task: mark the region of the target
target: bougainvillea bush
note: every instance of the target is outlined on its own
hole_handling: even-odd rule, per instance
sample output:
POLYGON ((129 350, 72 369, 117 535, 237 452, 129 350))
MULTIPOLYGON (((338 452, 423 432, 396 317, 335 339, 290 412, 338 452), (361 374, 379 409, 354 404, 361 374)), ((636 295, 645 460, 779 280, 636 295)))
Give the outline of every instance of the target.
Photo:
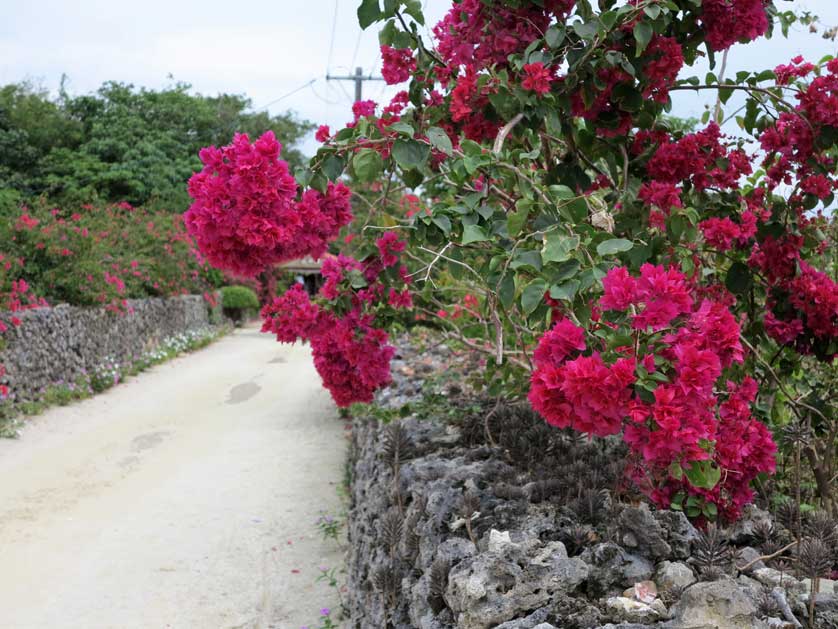
POLYGON ((186 222, 214 264, 249 275, 290 256, 322 256, 328 242, 338 256, 324 261, 325 286, 313 300, 296 286, 264 309, 265 328, 282 341, 309 340, 318 370, 338 405, 368 400, 389 378, 388 328, 395 322, 422 322, 486 356, 485 369, 477 375, 489 394, 527 398, 548 423, 594 436, 621 435, 631 450, 625 481, 660 506, 678 508, 697 520, 734 519, 753 497, 752 481, 774 472, 776 448, 772 432, 788 422, 810 424, 832 420, 797 391, 792 375, 804 359, 830 363, 838 352, 838 293, 831 212, 835 193, 838 128, 838 59, 795 59, 776 69, 725 76, 727 50, 788 27, 795 17, 762 0, 566 0, 459 0, 425 41, 420 1, 363 0, 357 11, 362 28, 379 23, 385 81, 405 86, 389 103, 358 102, 345 129, 318 129, 322 148, 292 182, 270 135, 251 143, 245 136, 204 156, 205 169, 189 183, 195 200, 186 222), (675 95, 703 91, 717 95, 717 104, 694 130, 669 116, 675 95), (350 220, 345 176, 350 179, 357 218, 338 242, 336 233, 350 220), (700 79, 689 74, 700 59, 713 70, 700 79))
POLYGON ((0 277, 0 294, 4 300, 3 310, 17 310, 22 306, 67 303, 74 305, 101 305, 116 311, 124 310, 127 299, 206 292, 217 280, 218 273, 208 265, 186 230, 181 217, 170 212, 136 208, 126 203, 102 206, 86 205, 69 211, 40 201, 33 205, 4 208, 0 225, 0 254, 3 267, 0 277))
MULTIPOLYGON (((120 316, 130 310, 128 299, 201 293, 214 306, 215 288, 222 279, 219 273, 208 264, 187 232, 181 216, 165 211, 136 208, 126 203, 105 206, 85 205, 73 210, 58 208, 44 201, 28 205, 0 205, 0 329, 0 343, 9 326, 21 326, 20 311, 65 303, 80 306, 102 306, 120 316)), ((0 384, 0 403, 9 395, 7 387, 0 384)), ((0 364, 0 378, 4 370, 0 364)))

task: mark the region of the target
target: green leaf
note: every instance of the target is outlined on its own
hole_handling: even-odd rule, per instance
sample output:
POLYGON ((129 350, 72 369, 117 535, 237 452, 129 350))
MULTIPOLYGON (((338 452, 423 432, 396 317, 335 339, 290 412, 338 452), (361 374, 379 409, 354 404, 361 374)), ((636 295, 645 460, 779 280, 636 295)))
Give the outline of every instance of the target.
POLYGON ((721 470, 709 460, 704 460, 700 461, 695 461, 691 462, 690 467, 684 470, 689 481, 694 487, 704 489, 713 489, 717 484, 721 478, 721 470))
POLYGON ((545 280, 538 278, 527 285, 523 291, 521 297, 521 304, 524 311, 527 315, 531 314, 542 302, 547 289, 547 284, 545 280))
POLYGON ((365 29, 382 17, 382 13, 380 7, 379 0, 362 0, 357 10, 357 15, 359 24, 362 30, 365 29))
POLYGON ((336 155, 329 155, 324 161, 322 167, 322 172, 330 181, 334 181, 342 174, 344 167, 344 160, 336 155))
POLYGON ((516 237, 526 223, 532 203, 524 203, 518 202, 519 209, 516 212, 509 214, 507 220, 507 230, 511 238, 512 237, 516 237))
POLYGON ((412 17, 418 24, 422 25, 426 24, 422 10, 422 3, 418 0, 404 0, 404 12, 412 17))
POLYGON ((741 295, 748 291, 752 283, 752 278, 751 273, 747 265, 741 262, 735 262, 730 268, 726 276, 725 283, 726 287, 734 294, 741 295))
POLYGON ((392 150, 392 155, 398 165, 407 170, 419 168, 424 165, 428 158, 430 151, 430 145, 413 140, 399 139, 394 142, 392 150))
POLYGON ((548 191, 554 200, 569 200, 577 197, 577 195, 572 189, 565 185, 552 185, 548 187, 548 191))
POLYGON ((643 52, 649 44, 654 33, 652 26, 647 22, 642 21, 635 24, 633 31, 636 43, 636 56, 640 57, 643 52))
POLYGON ((313 176, 313 172, 309 168, 298 167, 295 172, 295 179, 298 184, 299 185, 304 188, 308 186, 313 176))
POLYGON ((565 236, 555 231, 547 234, 542 252, 542 258, 545 263, 552 262, 562 262, 567 260, 571 257, 571 253, 578 247, 580 240, 578 235, 570 236, 565 236))
POLYGON ((351 269, 347 274, 350 284, 353 288, 360 289, 364 288, 368 286, 368 284, 363 274, 363 272, 357 269, 351 269))
POLYGON ((398 121, 387 126, 388 130, 394 131, 409 138, 413 138, 415 131, 413 127, 409 124, 402 121, 398 121))
POLYGON ((402 178, 405 184, 406 185, 411 188, 415 188, 419 186, 424 181, 424 176, 422 172, 418 170, 409 170, 403 172, 402 178))
POLYGON ((362 182, 372 182, 379 176, 383 168, 383 160, 380 154, 373 149, 368 148, 359 150, 354 156, 352 162, 353 169, 357 178, 362 182))
POLYGON ((627 84, 618 84, 613 91, 613 97, 620 103, 622 110, 633 112, 639 111, 645 103, 643 96, 640 91, 635 89, 627 84))
POLYGON ((610 239, 602 242, 597 245, 597 253, 601 256, 606 256, 628 251, 632 249, 633 245, 631 241, 624 239, 619 238, 615 239, 610 239))
POLYGON ((559 283, 569 279, 576 275, 581 266, 578 260, 570 259, 551 268, 550 279, 553 283, 559 283))
POLYGON ((481 204, 477 209, 478 214, 485 220, 488 221, 493 215, 495 211, 493 207, 487 204, 481 204))
POLYGON ((644 13, 652 19, 656 19, 660 15, 661 11, 660 6, 656 5, 649 5, 644 8, 644 13))
POLYGON ((386 22, 383 28, 379 32, 379 45, 383 46, 387 46, 400 47, 398 46, 394 46, 394 41, 401 31, 395 26, 395 20, 391 19, 386 22))
POLYGON ((529 250, 517 252, 514 259, 510 264, 510 268, 516 270, 522 267, 527 266, 531 267, 537 271, 541 271, 542 267, 542 261, 539 251, 529 250))
POLYGON ((441 215, 432 218, 432 222, 440 228, 447 237, 449 235, 452 228, 452 225, 450 220, 447 216, 441 215))
POLYGON ((594 20, 586 22, 578 22, 573 24, 572 28, 581 39, 593 39, 597 32, 597 22, 594 20))
POLYGON ((453 153, 453 147, 451 141, 447 133, 442 129, 438 127, 431 127, 427 132, 427 136, 432 146, 449 156, 453 153))
POLYGON ((572 301, 580 287, 580 282, 577 280, 570 280, 561 284, 552 286, 550 289, 550 296, 554 299, 572 301))
POLYGON ((326 192, 328 185, 328 180, 322 171, 316 171, 310 179, 309 184, 311 188, 316 190, 322 193, 326 192))
POLYGON ((673 241, 678 242, 680 239, 686 228, 686 220, 684 216, 680 214, 673 214, 670 218, 668 223, 669 233, 671 234, 673 241))
POLYGON ((587 219, 589 212, 588 203, 585 197, 579 197, 560 207, 561 212, 568 215, 574 223, 582 223, 587 219))
POLYGON ((616 11, 610 10, 602 13, 599 18, 602 23, 606 29, 611 30, 614 26, 618 18, 616 11))
POLYGON ((509 308, 513 304, 515 293, 515 287, 514 276, 511 274, 506 274, 502 278, 498 287, 498 295, 500 302, 505 308, 509 308))
POLYGON ((556 26, 552 26, 545 32, 545 41, 550 48, 555 48, 561 45, 565 38, 565 30, 556 26))
POLYGON ((477 225, 465 225, 464 228, 461 244, 465 245, 478 242, 490 240, 481 227, 477 225))
POLYGON ((465 155, 473 157, 481 157, 483 154, 483 150, 480 144, 471 140, 465 139, 461 141, 460 146, 461 149, 465 155))

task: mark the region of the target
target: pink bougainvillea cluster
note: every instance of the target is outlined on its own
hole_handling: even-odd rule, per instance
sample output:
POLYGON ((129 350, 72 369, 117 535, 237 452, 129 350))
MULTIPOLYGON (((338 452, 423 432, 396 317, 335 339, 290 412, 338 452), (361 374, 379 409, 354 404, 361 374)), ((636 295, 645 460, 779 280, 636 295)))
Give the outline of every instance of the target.
POLYGON ((242 276, 252 276, 275 264, 304 256, 321 257, 326 251, 328 244, 352 218, 348 187, 342 184, 329 184, 325 193, 310 189, 298 196, 297 184, 289 172, 287 163, 279 159, 281 147, 270 130, 252 144, 246 134, 237 134, 230 145, 222 148, 210 147, 202 149, 200 156, 205 167, 189 180, 189 191, 194 201, 185 216, 186 227, 196 240, 202 252, 214 266, 242 276))
MULTIPOLYGON (((838 60, 826 63, 825 71, 797 94, 798 104, 795 111, 782 112, 774 124, 763 130, 760 137, 767 188, 758 188, 741 198, 742 209, 736 213, 705 218, 698 224, 705 242, 711 248, 722 253, 734 250, 746 252, 748 264, 765 283, 768 293, 764 322, 766 333, 782 345, 790 345, 803 354, 814 353, 827 360, 831 355, 823 351, 838 335, 838 284, 826 274, 815 269, 803 259, 804 237, 793 234, 774 235, 769 231, 760 236, 759 227, 773 218, 766 208, 766 198, 777 186, 798 183, 788 200, 788 207, 797 224, 804 228, 814 222, 808 198, 828 204, 834 197, 838 179, 827 167, 835 161, 817 148, 815 138, 838 125, 838 60)), ((643 184, 638 197, 656 208, 649 217, 652 222, 661 226, 672 208, 684 207, 680 197, 686 186, 737 191, 742 177, 751 173, 750 157, 738 148, 725 148, 718 128, 712 123, 707 129, 675 140, 639 134, 639 147, 657 143, 656 151, 645 167, 652 180, 643 184)), ((815 72, 815 66, 796 56, 791 63, 775 68, 778 84, 784 85, 815 72)))
POLYGON ((533 40, 539 38, 553 19, 566 17, 575 4, 575 0, 548 0, 542 3, 518 2, 485 2, 481 0, 464 0, 454 4, 450 11, 434 28, 440 54, 445 62, 453 66, 475 64, 479 69, 494 64, 506 65, 510 54, 520 52, 533 40))
POLYGON ((706 40, 714 50, 720 51, 728 49, 734 44, 740 41, 752 41, 765 34, 769 26, 766 10, 769 0, 703 0, 701 22, 705 30, 706 40))
POLYGON ((381 54, 383 63, 381 73, 386 83, 390 85, 401 83, 409 79, 412 73, 416 68, 416 63, 411 49, 398 49, 388 46, 381 46, 381 54))
POLYGON ((623 267, 614 267, 603 280, 604 293, 598 304, 604 313, 603 326, 624 326, 632 344, 607 350, 595 335, 586 339, 584 330, 567 319, 560 320, 541 338, 536 349, 529 399, 533 406, 550 424, 600 436, 622 433, 635 458, 630 471, 631 479, 659 505, 668 506, 677 491, 686 491, 716 505, 721 515, 732 520, 752 497, 749 483, 760 473, 773 471, 775 447, 767 427, 750 415, 749 408, 757 388, 749 377, 740 384, 729 382, 724 396, 717 393, 717 388, 724 385, 723 370, 743 360, 739 326, 725 304, 707 299, 697 300, 687 278, 675 269, 645 264, 636 278, 623 267), (696 488, 685 480, 682 472, 696 461, 711 461, 722 470, 723 480, 711 489, 696 488))
MULTIPOLYGON (((765 283, 769 294, 764 319, 765 331, 781 345, 790 345, 803 354, 814 353, 827 360, 832 355, 823 351, 838 335, 838 283, 803 260, 804 238, 795 234, 773 235, 769 229, 761 236, 759 227, 773 220, 765 199, 777 186, 798 184, 788 199, 789 210, 799 226, 804 227, 814 222, 808 198, 828 204, 838 187, 838 178, 827 168, 835 161, 817 148, 815 138, 838 126, 838 117, 833 113, 838 107, 838 60, 826 63, 825 72, 796 96, 800 102, 795 111, 781 113, 774 124, 760 134, 767 188, 758 188, 745 195, 739 192, 742 178, 752 173, 751 157, 738 147, 725 145, 725 139, 715 122, 701 131, 674 140, 666 134, 639 132, 635 140, 635 153, 654 147, 654 153, 645 165, 649 179, 641 186, 638 197, 652 208, 649 217, 651 225, 663 229, 672 209, 685 206, 680 196, 689 190, 722 190, 740 194, 740 209, 736 212, 703 218, 698 226, 708 247, 722 253, 736 250, 748 253, 747 262, 765 283)), ((805 77, 814 71, 814 66, 797 57, 791 63, 774 69, 780 85, 805 77)))
MULTIPOLYGON (((0 293, 0 310, 10 313, 6 321, 0 319, 0 337, 9 330, 9 326, 18 327, 22 325, 22 320, 15 314, 25 310, 48 307, 49 305, 45 299, 34 294, 25 279, 12 279, 8 284, 8 290, 0 293)), ((6 258, 0 253, 0 263, 2 267, 0 271, 0 276, 3 280, 0 285, 6 285, 6 277, 16 266, 14 262, 6 258)), ((10 395, 8 385, 0 383, 0 403, 10 395)), ((0 363, 0 379, 6 374, 5 366, 0 363)))
POLYGON ((658 142, 653 156, 645 166, 651 180, 659 183, 672 184, 687 183, 699 190, 703 190, 709 187, 728 189, 736 188, 741 177, 752 173, 749 157, 740 149, 730 149, 722 143, 723 137, 717 124, 711 122, 706 128, 695 133, 688 134, 677 140, 668 139, 658 142))
POLYGON ((315 366, 325 386, 338 406, 344 407, 356 402, 371 403, 376 390, 390 382, 390 361, 395 350, 389 345, 387 332, 376 325, 376 312, 382 302, 397 310, 413 307, 408 285, 410 280, 405 267, 399 265, 399 255, 406 246, 393 232, 388 232, 376 241, 378 253, 360 261, 344 255, 324 258, 322 269, 324 281, 317 301, 313 302, 301 286, 297 285, 262 309, 263 331, 274 333, 280 342, 290 343, 300 340, 310 342, 315 366))
MULTIPOLYGON (((21 278, 16 280, 11 280, 8 291, 0 294, 0 310, 13 313, 9 320, 11 324, 16 327, 21 325, 21 320, 13 314, 25 310, 48 307, 49 305, 46 299, 38 296, 34 294, 26 280, 21 278)), ((3 255, 0 255, 0 263, 3 263, 6 271, 12 268, 12 263, 3 259, 3 255)), ((8 326, 2 321, 0 321, 0 335, 8 330, 8 326)))
MULTIPOLYGON (((797 105, 795 111, 782 111, 775 123, 764 130, 760 137, 761 147, 766 155, 763 165, 767 170, 769 183, 773 188, 782 183, 790 184, 794 174, 808 191, 823 199, 836 189, 835 182, 815 173, 815 169, 824 163, 822 159, 815 159, 816 141, 829 128, 838 127, 838 58, 826 63, 826 72, 816 77, 800 91, 796 91, 797 105)), ((794 79, 805 78, 815 71, 814 64, 806 63, 802 57, 795 57, 789 65, 778 66, 775 70, 780 85, 786 85, 794 79)))

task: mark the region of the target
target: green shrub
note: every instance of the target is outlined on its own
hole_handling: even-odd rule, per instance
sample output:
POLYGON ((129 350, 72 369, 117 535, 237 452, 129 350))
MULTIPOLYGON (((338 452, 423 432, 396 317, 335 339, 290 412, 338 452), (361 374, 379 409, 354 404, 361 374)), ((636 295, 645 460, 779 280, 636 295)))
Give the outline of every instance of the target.
POLYGON ((222 302, 222 307, 225 309, 254 310, 259 309, 260 305, 256 293, 251 289, 244 286, 237 285, 233 286, 226 286, 221 288, 222 302))
POLYGON ((185 183, 193 171, 200 168, 198 153, 203 146, 228 144, 234 131, 248 133, 254 138, 271 129, 283 143, 283 157, 294 166, 303 166, 303 155, 293 146, 314 127, 290 114, 272 115, 265 110, 254 111, 248 98, 242 95, 225 94, 206 96, 196 93, 185 83, 176 83, 156 91, 109 80, 93 93, 75 96, 62 89, 56 99, 36 83, 24 82, 0 86, 0 188, 17 191, 27 203, 42 195, 47 195, 55 205, 76 207, 86 203, 128 202, 179 213, 190 204, 185 183))

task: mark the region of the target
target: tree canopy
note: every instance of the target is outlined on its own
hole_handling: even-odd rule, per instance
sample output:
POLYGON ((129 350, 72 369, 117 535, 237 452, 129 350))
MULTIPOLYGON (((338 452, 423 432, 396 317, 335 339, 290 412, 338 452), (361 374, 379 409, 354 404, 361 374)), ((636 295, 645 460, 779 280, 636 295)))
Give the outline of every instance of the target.
POLYGON ((293 165, 302 165, 304 156, 293 146, 312 128, 310 124, 289 113, 273 115, 265 111, 253 111, 251 99, 239 94, 202 95, 191 92, 189 84, 181 83, 160 90, 142 89, 126 83, 108 81, 92 94, 71 96, 63 88, 55 99, 44 89, 28 81, 0 86, 0 202, 13 203, 43 195, 64 207, 96 202, 129 202, 134 205, 152 204, 182 211, 189 203, 185 183, 193 171, 201 169, 198 153, 202 146, 227 144, 236 132, 247 133, 254 138, 271 129, 284 146, 283 155, 293 165))

